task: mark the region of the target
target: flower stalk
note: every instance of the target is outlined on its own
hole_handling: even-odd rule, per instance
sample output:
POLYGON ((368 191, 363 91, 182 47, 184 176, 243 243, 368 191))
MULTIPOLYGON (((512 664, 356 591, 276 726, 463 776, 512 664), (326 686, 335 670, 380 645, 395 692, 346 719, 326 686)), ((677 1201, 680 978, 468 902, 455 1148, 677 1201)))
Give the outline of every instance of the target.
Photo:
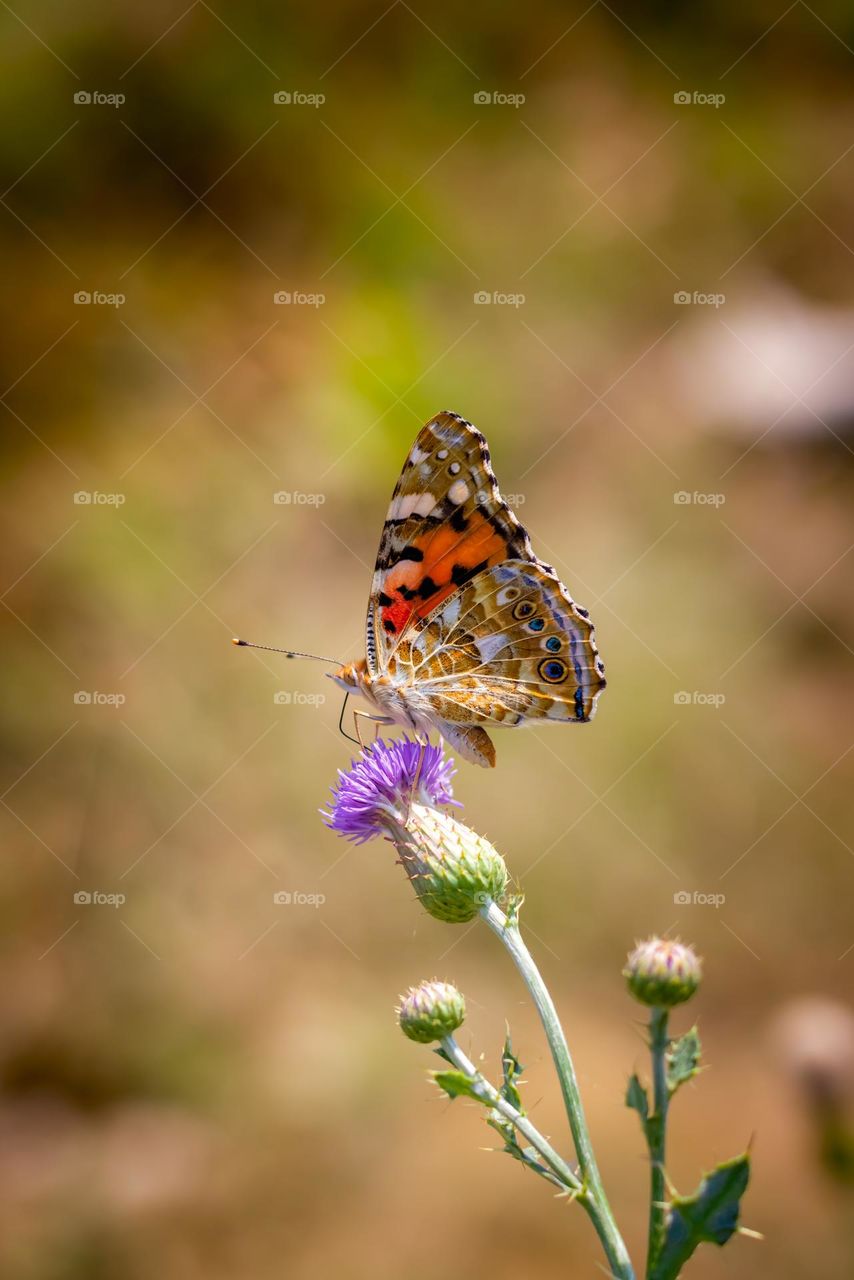
POLYGON ((523 939, 515 918, 510 918, 491 900, 482 907, 481 916, 508 950, 537 1008, 549 1045, 559 1080, 575 1147, 584 1193, 577 1198, 590 1216, 607 1256, 612 1275, 620 1280, 633 1280, 634 1273, 626 1246, 621 1236, 605 1193, 588 1130, 576 1075, 566 1039, 551 996, 523 939))
POLYGON ((650 1161, 650 1206, 646 1276, 650 1277, 664 1241, 666 1206, 666 1178, 665 1174, 666 1130, 670 1091, 667 1078, 667 1054, 670 1044, 667 1007, 653 1007, 650 1016, 650 1048, 652 1063, 653 1109, 646 1127, 650 1161))

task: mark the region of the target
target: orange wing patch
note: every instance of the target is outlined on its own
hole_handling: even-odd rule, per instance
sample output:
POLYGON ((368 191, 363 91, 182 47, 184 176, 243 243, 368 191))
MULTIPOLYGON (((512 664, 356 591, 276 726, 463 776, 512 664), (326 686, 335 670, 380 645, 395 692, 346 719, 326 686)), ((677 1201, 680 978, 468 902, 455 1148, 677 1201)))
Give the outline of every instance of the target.
POLYGON ((476 509, 456 525, 453 521, 423 533, 404 549, 400 560, 387 572, 379 602, 382 625, 388 636, 399 636, 412 619, 423 620, 441 603, 478 572, 502 562, 508 555, 507 540, 481 511, 476 509))

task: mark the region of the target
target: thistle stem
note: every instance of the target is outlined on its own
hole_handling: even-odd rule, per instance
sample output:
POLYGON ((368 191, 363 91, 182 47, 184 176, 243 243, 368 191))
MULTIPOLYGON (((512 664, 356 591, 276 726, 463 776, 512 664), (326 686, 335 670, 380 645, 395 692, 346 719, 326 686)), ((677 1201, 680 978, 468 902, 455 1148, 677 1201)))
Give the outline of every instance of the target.
POLYGON ((481 916, 506 947, 530 993, 541 1019, 559 1079, 578 1160, 584 1192, 578 1198, 590 1216, 606 1254, 612 1275, 619 1280, 635 1280, 632 1264, 605 1194, 588 1131, 575 1072, 564 1033, 551 997, 514 920, 510 920, 491 899, 481 910, 481 916))
POLYGON ((456 1067, 473 1081, 481 1097, 487 1100, 492 1108, 498 1111, 524 1135, 563 1185, 577 1195, 583 1192, 582 1184, 570 1167, 529 1120, 501 1095, 494 1087, 473 1065, 451 1034, 441 1040, 443 1050, 456 1067))
POLYGON ((647 1277, 651 1274, 664 1238, 666 1189, 665 1176, 666 1126, 670 1093, 667 1080, 667 1051, 670 1043, 668 1029, 668 1009, 654 1006, 650 1014, 650 1048, 652 1060, 653 1110, 646 1127, 650 1159, 650 1207, 647 1261, 647 1277))

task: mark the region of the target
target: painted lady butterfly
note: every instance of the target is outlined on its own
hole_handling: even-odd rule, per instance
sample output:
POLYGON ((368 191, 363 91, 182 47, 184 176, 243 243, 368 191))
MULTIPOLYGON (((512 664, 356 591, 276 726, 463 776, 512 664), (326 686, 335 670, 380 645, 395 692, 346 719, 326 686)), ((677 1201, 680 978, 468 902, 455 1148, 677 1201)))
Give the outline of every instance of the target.
POLYGON ((588 612, 573 602, 554 570, 534 556, 528 535, 499 494, 485 438, 470 422, 445 410, 423 426, 407 458, 384 524, 368 608, 365 658, 339 668, 331 677, 348 692, 361 694, 373 708, 372 720, 379 724, 400 724, 425 735, 435 729, 465 759, 483 766, 495 765, 495 748, 484 726, 507 727, 539 721, 589 722, 606 681, 588 612))

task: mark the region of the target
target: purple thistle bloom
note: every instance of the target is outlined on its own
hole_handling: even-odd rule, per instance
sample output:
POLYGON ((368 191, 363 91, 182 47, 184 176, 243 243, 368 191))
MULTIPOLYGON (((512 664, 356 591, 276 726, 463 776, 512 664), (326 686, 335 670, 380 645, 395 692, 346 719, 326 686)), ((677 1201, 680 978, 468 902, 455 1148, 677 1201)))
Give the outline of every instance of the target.
POLYGON ((452 760, 445 757, 441 747, 420 744, 404 736, 387 741, 379 739, 351 764, 349 771, 339 770, 339 782, 333 793, 331 812, 321 811, 327 826, 348 839, 361 843, 386 832, 385 826, 391 820, 402 826, 411 799, 434 806, 455 803, 450 780, 455 770, 452 760), (412 794, 417 774, 418 780, 416 791, 412 794), (422 751, 423 761, 418 774, 422 751))

